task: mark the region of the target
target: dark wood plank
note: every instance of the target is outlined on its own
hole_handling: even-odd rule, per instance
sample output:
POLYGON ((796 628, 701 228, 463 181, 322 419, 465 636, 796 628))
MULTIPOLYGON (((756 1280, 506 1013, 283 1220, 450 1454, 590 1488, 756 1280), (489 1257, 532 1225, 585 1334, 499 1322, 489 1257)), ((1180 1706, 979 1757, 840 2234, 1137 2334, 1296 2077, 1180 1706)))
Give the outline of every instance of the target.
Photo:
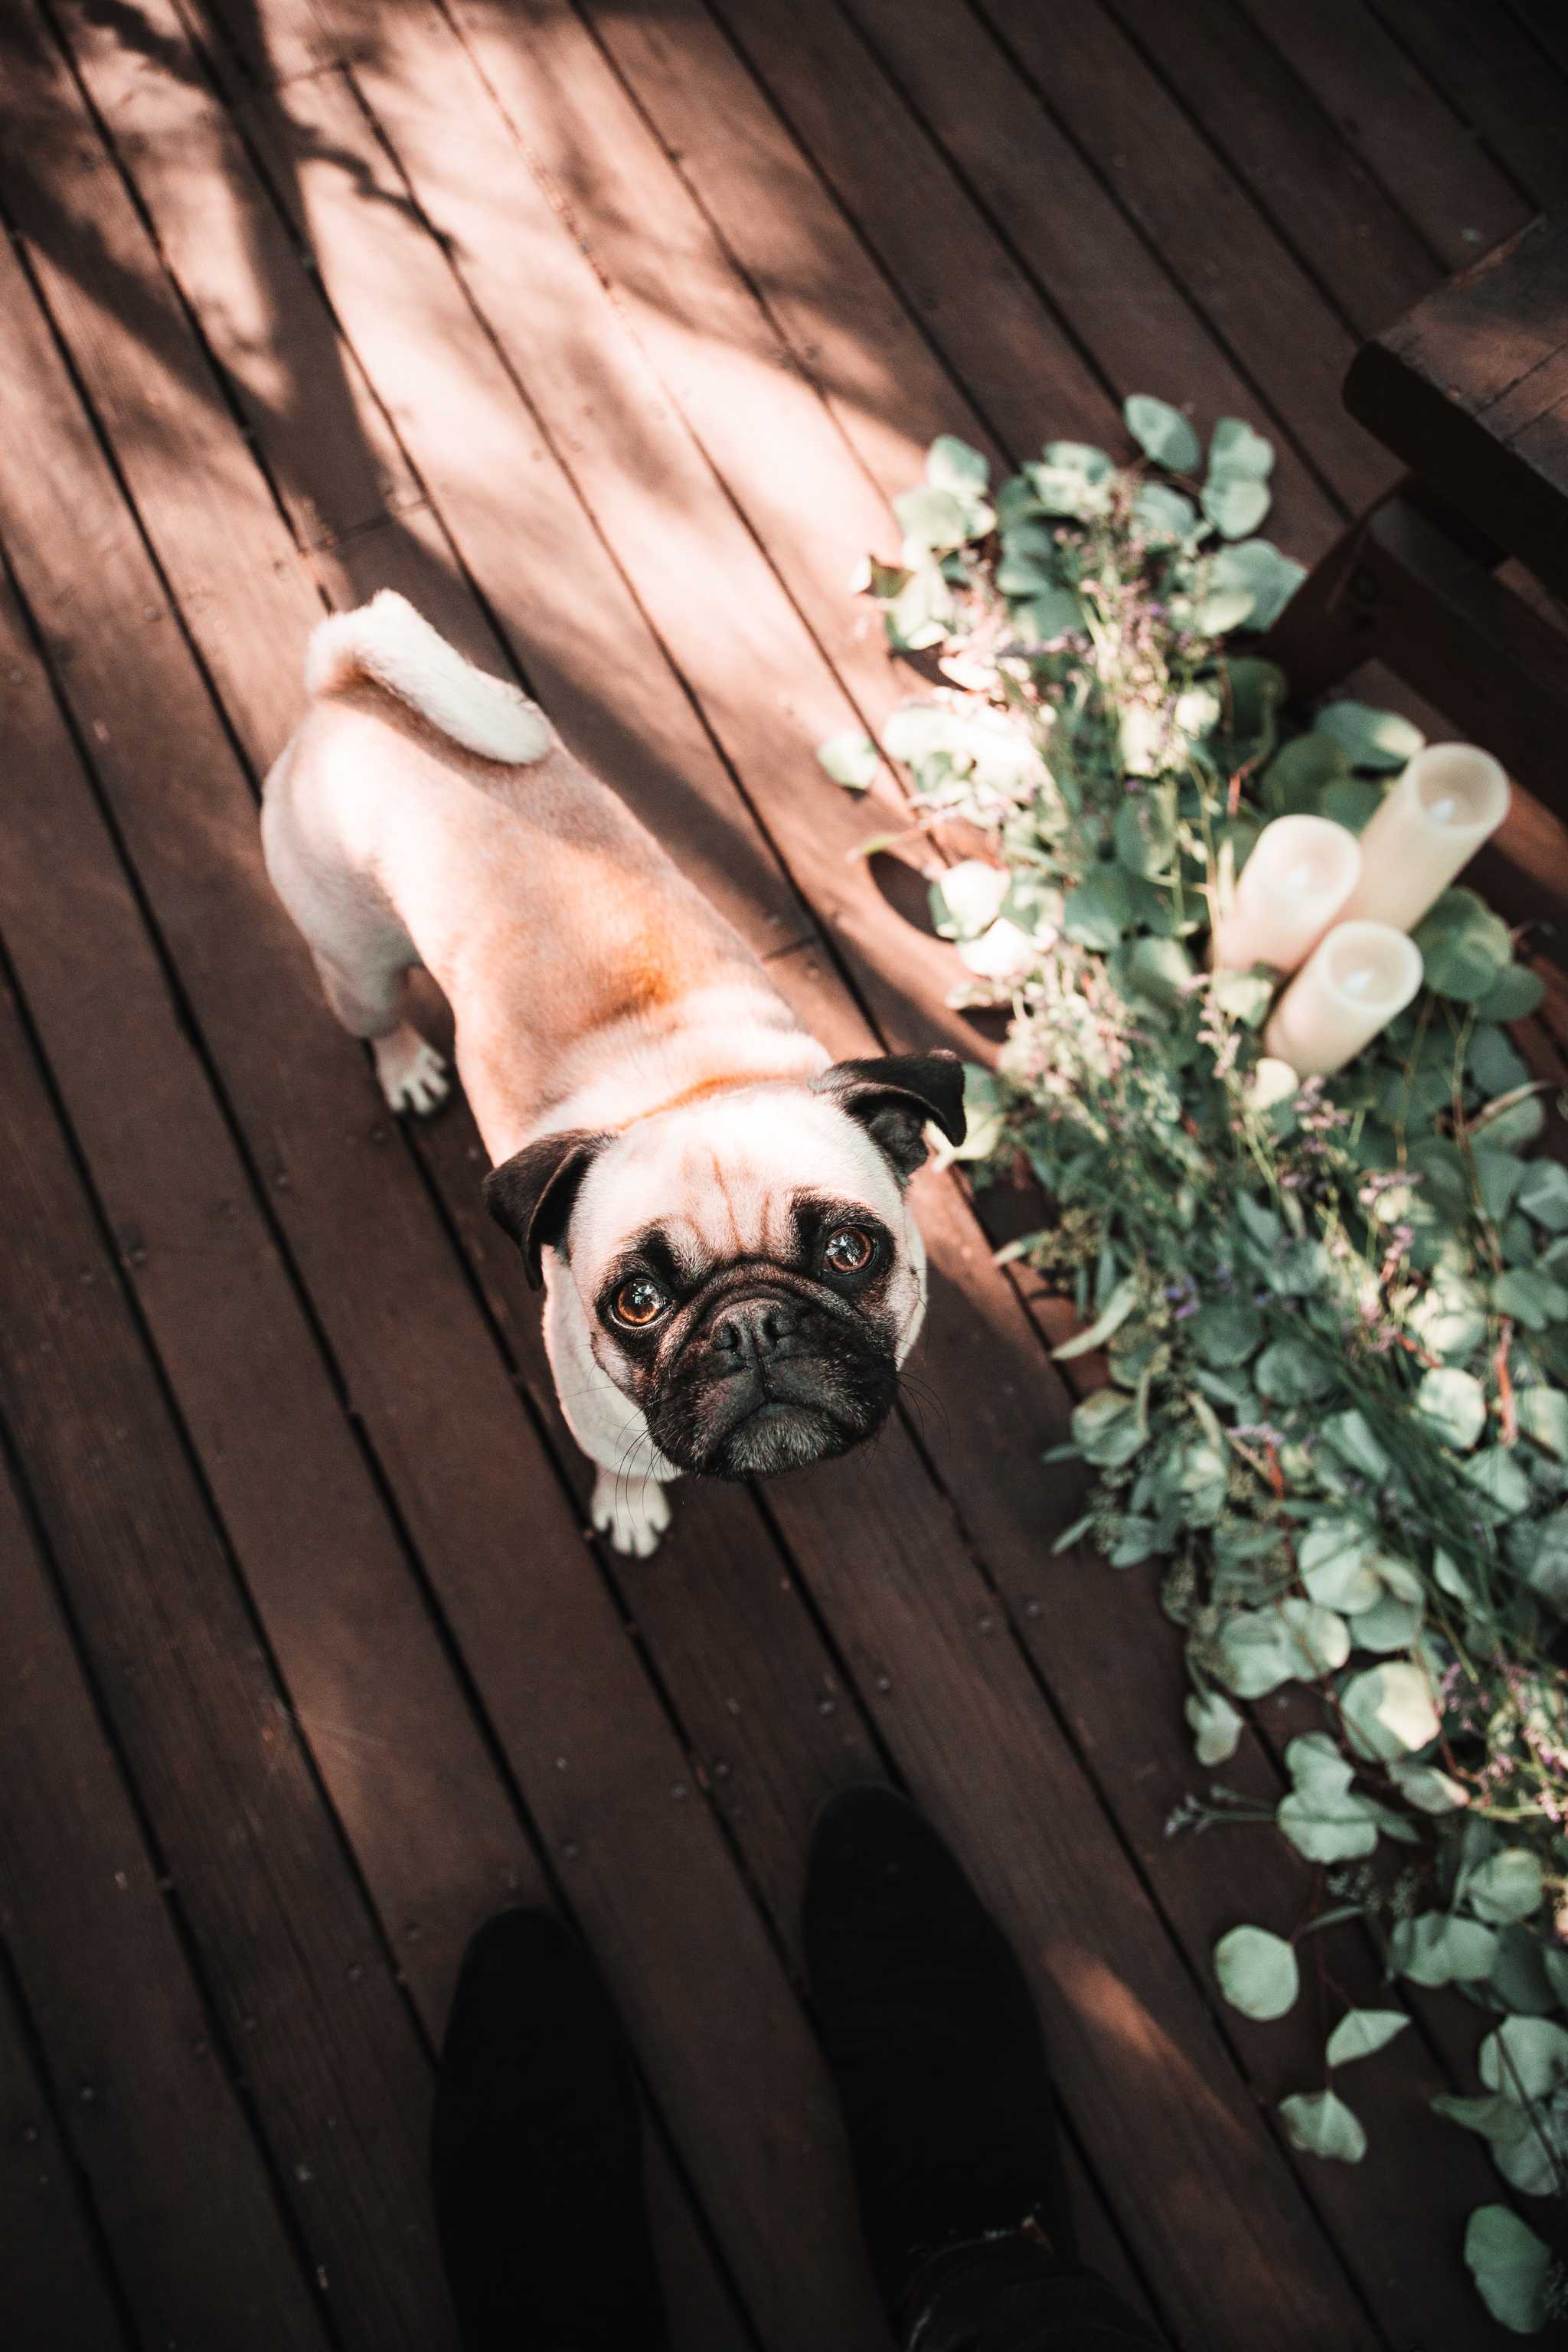
MULTIPOLYGON (((287 1682, 291 1709, 336 1808, 433 2037, 438 2034, 465 1939, 489 1909, 540 1888, 537 1865, 349 1423, 243 1160, 204 1071, 34 651, 9 596, 0 594, 0 718, 16 757, 16 784, 0 809, 0 931, 153 1344, 287 1682), (127 1069, 135 1071, 136 1116, 127 1117, 127 1069)), ((69 522, 80 513, 80 445, 64 466, 35 443, 32 467, 7 481, 1 533, 38 586, 37 546, 69 543, 69 522)), ((10 257, 0 256, 13 346, 41 333, 10 257)), ((0 388, 0 431, 25 440, 30 385, 15 362, 0 388)), ((128 569, 125 548, 100 541, 98 594, 128 569)))
POLYGON ((1568 22, 1555 0, 1507 0, 1512 14, 1528 30, 1538 46, 1562 71, 1568 74, 1568 22))
POLYGON ((298 2231, 349 2344, 435 2347, 452 2340, 426 2210, 422 2121, 427 2095, 427 2065, 182 1448, 10 1006, 0 1034, 6 1147, 0 1156, 0 1206, 12 1238, 0 1275, 6 1346, 0 1366, 0 1408, 26 1467, 39 1516, 113 1727, 193 1935, 221 2030, 242 2060, 298 2231))
POLYGON ((0 1977, 0 2209, 7 2216, 7 2259, 0 2268, 0 2335, 7 2344, 32 2347, 32 2352, 79 2352, 79 2347, 112 2352, 132 2343, 115 2298, 117 2291, 56 2118, 12 1985, 0 1977))
POLYGON ((1178 10, 1152 0, 1109 0, 1110 10, 1254 199, 1259 210, 1342 319, 1360 335, 1375 332, 1420 299, 1443 273, 1440 263, 1328 114, 1314 103, 1278 51, 1229 0, 1185 0, 1178 10))
MULTIPOLYGON (((1420 233, 1429 248, 1450 270, 1458 269, 1523 226, 1531 208, 1373 13, 1367 0, 1318 0, 1309 8, 1280 7, 1269 0, 1240 0, 1240 5, 1420 233)), ((1542 0, 1554 12, 1557 0, 1542 0)))
POLYGON ((1563 135, 1568 81, 1506 6, 1476 7, 1468 0, 1372 0, 1376 13, 1458 115, 1474 130, 1492 160, 1539 208, 1557 205, 1568 198, 1568 141, 1563 135))

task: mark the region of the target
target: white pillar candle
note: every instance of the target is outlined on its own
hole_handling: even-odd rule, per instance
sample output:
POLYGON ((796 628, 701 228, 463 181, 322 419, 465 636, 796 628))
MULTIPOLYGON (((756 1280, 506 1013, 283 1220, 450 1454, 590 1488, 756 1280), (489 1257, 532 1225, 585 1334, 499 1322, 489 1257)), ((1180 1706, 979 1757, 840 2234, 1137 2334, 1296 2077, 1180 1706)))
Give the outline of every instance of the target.
POLYGON ((1505 772, 1494 758, 1472 745, 1436 744, 1427 746, 1411 761, 1362 834, 1362 877, 1344 910, 1344 919, 1377 921, 1407 930, 1423 916, 1507 814, 1510 793, 1505 772))
POLYGON ((1264 1034, 1265 1054, 1288 1064, 1302 1076, 1331 1074, 1341 1068, 1411 1002, 1421 982, 1423 968, 1420 953, 1407 935, 1383 923, 1358 921, 1334 925, 1278 1002, 1264 1034))
POLYGON ((1300 814, 1279 818, 1265 826, 1237 878, 1232 905, 1215 918, 1210 960, 1215 969, 1243 970, 1261 962, 1285 971, 1294 971, 1315 946, 1353 890, 1362 866, 1357 839, 1344 827, 1320 817, 1300 814))

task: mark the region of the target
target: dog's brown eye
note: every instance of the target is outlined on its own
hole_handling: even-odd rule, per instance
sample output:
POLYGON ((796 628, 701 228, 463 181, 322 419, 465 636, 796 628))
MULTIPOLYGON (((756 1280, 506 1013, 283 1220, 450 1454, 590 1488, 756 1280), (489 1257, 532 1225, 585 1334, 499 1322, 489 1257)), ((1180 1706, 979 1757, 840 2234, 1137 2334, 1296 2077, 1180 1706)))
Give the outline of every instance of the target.
POLYGON ((657 1283, 646 1276, 637 1276, 623 1284, 612 1302, 612 1311, 616 1320, 630 1328, 647 1328, 663 1313, 668 1303, 668 1296, 657 1283))
POLYGON ((874 1236, 862 1228, 845 1227, 837 1230, 829 1238, 824 1250, 824 1263, 828 1270, 845 1276, 864 1272, 870 1263, 877 1247, 874 1236))

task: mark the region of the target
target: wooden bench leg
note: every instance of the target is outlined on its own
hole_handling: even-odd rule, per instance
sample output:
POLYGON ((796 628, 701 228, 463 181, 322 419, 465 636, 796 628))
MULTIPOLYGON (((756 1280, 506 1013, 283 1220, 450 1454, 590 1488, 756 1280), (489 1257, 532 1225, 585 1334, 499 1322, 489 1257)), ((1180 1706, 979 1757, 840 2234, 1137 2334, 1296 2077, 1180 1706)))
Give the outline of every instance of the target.
POLYGON ((1315 567, 1262 640, 1258 651, 1285 672, 1292 701, 1312 701, 1371 656, 1369 638, 1376 621, 1356 586, 1363 548, 1372 518, 1370 514, 1351 526, 1315 567))

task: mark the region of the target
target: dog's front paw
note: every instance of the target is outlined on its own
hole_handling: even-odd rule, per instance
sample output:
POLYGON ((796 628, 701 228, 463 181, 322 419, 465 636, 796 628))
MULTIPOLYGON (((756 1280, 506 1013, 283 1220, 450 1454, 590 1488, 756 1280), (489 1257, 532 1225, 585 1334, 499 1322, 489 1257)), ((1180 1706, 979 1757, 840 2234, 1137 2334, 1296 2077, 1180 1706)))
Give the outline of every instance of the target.
POLYGON ((407 1026, 374 1042, 374 1050, 377 1076, 387 1105, 395 1112, 410 1111, 418 1116, 429 1116, 447 1099, 452 1083, 445 1057, 407 1026))
POLYGON ((600 1466, 597 1472, 591 1507, 592 1523, 596 1531, 608 1534, 616 1552, 642 1558, 650 1557, 671 1521, 670 1507, 662 1485, 657 1479, 621 1475, 600 1466))

